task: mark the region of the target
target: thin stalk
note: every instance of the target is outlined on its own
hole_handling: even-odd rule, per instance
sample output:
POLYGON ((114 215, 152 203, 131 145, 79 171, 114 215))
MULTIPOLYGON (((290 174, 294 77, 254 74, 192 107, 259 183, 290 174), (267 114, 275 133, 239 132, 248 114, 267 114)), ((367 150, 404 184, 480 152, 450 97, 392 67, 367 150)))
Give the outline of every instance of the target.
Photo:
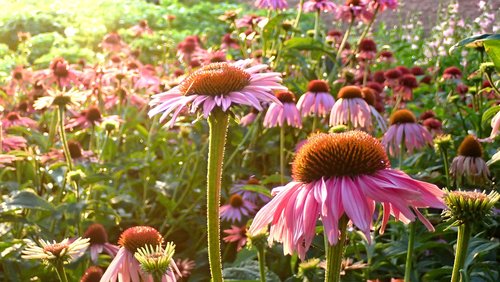
POLYGON ((265 247, 260 247, 257 254, 259 264, 260 280, 262 282, 266 282, 266 278, 265 259, 265 247))
POLYGON ((454 264, 452 274, 451 282, 458 282, 462 280, 460 274, 460 270, 463 270, 466 257, 467 257, 468 246, 472 231, 472 225, 469 223, 465 223, 460 225, 458 229, 458 233, 456 249, 454 264))
POLYGON ((354 22, 355 17, 352 14, 351 20, 348 27, 347 31, 345 33, 338 50, 336 56, 336 61, 338 61, 347 41, 347 40, 351 33, 354 22))
MULTIPOLYGON (((303 10, 303 8, 304 0, 300 0, 299 5, 298 11, 294 24, 294 29, 297 29, 303 10)), ((292 35, 293 38, 295 32, 293 32, 292 35)))
POLYGON ((448 190, 449 189, 451 188, 451 181, 449 169, 448 158, 448 154, 447 149, 440 148, 442 149, 440 149, 442 160, 443 158, 443 165, 444 165, 446 180, 448 190))
POLYGON ((284 123, 280 128, 280 179, 281 185, 284 185, 285 179, 285 130, 286 126, 284 123))
POLYGON ((354 54, 355 53, 356 53, 359 48, 359 46, 361 42, 366 36, 371 28, 378 13, 380 5, 377 4, 372 18, 362 33, 358 40, 354 54))
POLYGON ((416 229, 416 222, 412 222, 408 225, 410 226, 407 253, 406 262, 405 267, 404 282, 410 282, 412 267, 413 252, 414 248, 414 244, 416 229))
POLYGON ((500 98, 500 91, 496 86, 491 77, 491 74, 489 73, 485 73, 487 79, 494 91, 496 97, 500 98))
POLYGON ((68 282, 68 280, 65 271, 64 266, 62 262, 56 262, 54 266, 58 277, 61 282, 68 282))
POLYGON ((70 153, 66 137, 64 125, 64 113, 65 109, 64 106, 59 106, 58 109, 58 119, 60 135, 64 153, 66 161, 69 171, 73 171, 73 164, 70 153))
POLYGON ((315 17, 314 34, 314 39, 317 40, 319 39, 319 30, 320 20, 320 16, 321 10, 317 10, 315 17))
POLYGON ((343 215, 339 222, 340 238, 336 245, 330 245, 326 239, 327 244, 326 249, 326 263, 325 282, 340 282, 340 274, 342 266, 342 260, 344 251, 344 247, 346 240, 347 236, 346 232, 348 220, 347 216, 343 215))
POLYGON ((222 268, 220 248, 220 222, 219 211, 221 188, 224 152, 229 118, 228 114, 217 107, 211 114, 208 119, 209 126, 210 130, 209 135, 209 148, 207 180, 207 221, 208 243, 208 252, 210 269, 212 281, 217 282, 223 281, 222 276, 222 268))

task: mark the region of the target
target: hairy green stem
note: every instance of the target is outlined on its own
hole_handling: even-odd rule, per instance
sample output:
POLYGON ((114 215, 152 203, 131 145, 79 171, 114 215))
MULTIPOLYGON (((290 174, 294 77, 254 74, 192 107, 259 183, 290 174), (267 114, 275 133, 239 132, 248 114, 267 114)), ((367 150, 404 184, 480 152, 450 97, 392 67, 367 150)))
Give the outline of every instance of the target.
POLYGON ((414 244, 416 229, 416 222, 411 222, 409 225, 410 229, 409 230, 409 237, 407 250, 407 254, 405 266, 404 282, 410 282, 412 267, 413 252, 414 248, 414 244))
POLYGON ((259 265, 260 279, 261 282, 266 282, 266 272, 265 252, 265 247, 260 247, 257 254, 258 258, 259 265))
POLYGON ((454 264, 452 274, 451 282, 458 282, 463 280, 460 274, 460 271, 463 270, 468 249, 469 242, 472 232, 472 224, 468 223, 463 223, 465 224, 460 225, 458 229, 458 233, 456 249, 454 264))
POLYGON ((219 211, 221 188, 224 152, 227 132, 228 128, 229 115, 219 108, 215 108, 209 116, 208 121, 210 130, 209 135, 209 148, 207 180, 207 220, 208 242, 208 252, 210 269, 212 281, 216 282, 223 281, 222 274, 222 268, 220 248, 220 222, 219 211))
POLYGON ((347 235, 346 231, 347 227, 348 219, 346 215, 343 215, 339 222, 340 237, 336 245, 330 245, 327 238, 325 241, 327 245, 325 249, 326 249, 326 263, 325 282, 340 282, 340 274, 342 267, 342 261, 344 250, 344 246, 346 241, 347 235))

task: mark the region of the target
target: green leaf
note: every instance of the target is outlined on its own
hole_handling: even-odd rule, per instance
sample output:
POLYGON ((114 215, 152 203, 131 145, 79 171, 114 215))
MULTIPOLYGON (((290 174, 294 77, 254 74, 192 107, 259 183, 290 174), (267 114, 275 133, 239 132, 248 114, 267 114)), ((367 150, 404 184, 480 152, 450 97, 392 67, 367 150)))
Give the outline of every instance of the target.
MULTIPOLYGON (((223 271, 223 276, 226 281, 259 281, 260 275, 259 269, 258 262, 254 260, 247 260, 236 266, 230 267, 226 267, 223 271)), ((276 281, 280 281, 279 277, 274 273, 268 270, 266 272, 266 281, 272 282, 276 281)))
POLYGON ((0 212, 3 212, 11 210, 20 209, 31 209, 40 210, 53 211, 54 207, 48 202, 44 199, 37 195, 34 191, 30 190, 24 190, 14 194, 11 198, 6 200, 5 202, 0 205, 0 212))
MULTIPOLYGON (((496 70, 500 73, 500 38, 496 38, 497 39, 488 39, 484 41, 484 44, 485 50, 488 55, 492 60, 495 66, 496 70)), ((499 36, 500 37, 500 34, 498 34, 499 36)))
POLYGON ((494 39, 499 40, 500 38, 500 34, 480 34, 482 35, 477 35, 468 37, 460 41, 454 45, 449 49, 449 53, 453 52, 460 47, 464 47, 473 48, 483 47, 483 41, 487 40, 488 39, 494 39))
POLYGON ((324 45, 320 42, 312 38, 306 37, 308 38, 302 38, 296 37, 298 38, 293 38, 286 41, 285 40, 284 46, 285 48, 290 49, 305 50, 312 51, 314 50, 319 51, 323 51, 328 52, 324 49, 324 45))
POLYGON ((494 106, 485 111, 482 116, 482 125, 485 129, 488 125, 488 124, 493 117, 495 116, 498 111, 500 111, 500 105, 496 105, 498 106, 494 106))
POLYGON ((242 190, 254 192, 264 195, 271 198, 271 194, 269 190, 266 187, 258 185, 246 185, 240 188, 242 189, 242 190))

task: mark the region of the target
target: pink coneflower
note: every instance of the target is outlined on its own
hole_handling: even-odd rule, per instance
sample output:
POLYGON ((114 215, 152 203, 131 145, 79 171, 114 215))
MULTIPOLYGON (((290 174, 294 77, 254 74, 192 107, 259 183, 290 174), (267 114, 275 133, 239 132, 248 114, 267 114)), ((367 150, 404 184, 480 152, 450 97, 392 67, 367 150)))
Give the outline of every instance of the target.
MULTIPOLYGON (((157 247, 163 245, 163 238, 157 230, 148 226, 136 226, 126 229, 120 236, 118 243, 121 246, 116 256, 108 267, 101 280, 102 282, 117 281, 123 282, 148 281, 152 281, 151 275, 145 273, 141 268, 139 263, 134 255, 139 248, 143 248, 147 246, 157 247)), ((176 281, 171 270, 162 276, 162 281, 176 281)))
POLYGON ((27 117, 22 117, 16 112, 9 112, 2 120, 1 122, 3 127, 6 129, 13 126, 19 126, 31 128, 36 128, 37 126, 37 122, 27 117))
POLYGON ((190 112, 195 112, 200 109, 206 119, 216 107, 226 111, 234 104, 247 105, 251 106, 260 111, 262 110, 261 102, 272 102, 281 103, 272 93, 273 90, 286 90, 286 87, 282 86, 280 74, 275 72, 257 73, 268 68, 268 66, 263 64, 247 67, 253 60, 243 60, 233 63, 214 63, 203 67, 192 73, 187 77, 177 86, 166 92, 158 94, 153 96, 150 105, 152 108, 149 112, 149 117, 162 113, 160 120, 162 121, 173 111, 172 119, 166 124, 172 128, 181 110, 189 108, 190 112))
POLYGON ((245 126, 245 127, 248 126, 254 122, 257 117, 259 113, 258 109, 252 108, 250 112, 246 115, 241 118, 240 121, 240 125, 245 126))
POLYGON ((133 35, 134 37, 138 37, 143 35, 144 34, 149 35, 153 34, 153 30, 149 27, 147 20, 143 19, 145 20, 138 21, 140 22, 136 25, 132 26, 129 30, 133 35))
POLYGON ((5 135, 5 133, 1 132, 0 133, 2 135, 3 135, 1 139, 1 145, 2 151, 6 151, 7 152, 13 150, 19 150, 25 148, 27 145, 27 141, 24 137, 18 136, 5 135))
POLYGON ((191 57, 195 52, 200 50, 201 48, 200 46, 198 37, 194 36, 188 36, 183 40, 185 41, 180 42, 177 47, 177 56, 179 60, 184 62, 188 64, 190 63, 192 59, 191 57))
POLYGON ((177 259, 176 262, 177 267, 179 271, 174 273, 177 280, 178 279, 184 278, 186 279, 191 275, 191 271, 195 268, 196 265, 194 261, 187 258, 185 259, 177 259))
POLYGON ((402 74, 399 70, 395 69, 389 69, 391 70, 387 70, 384 74, 385 80, 385 85, 391 88, 393 88, 398 85, 398 81, 402 74))
POLYGON ((411 74, 411 70, 408 68, 404 66, 398 66, 394 68, 399 71, 402 74, 400 75, 411 74))
POLYGON ((100 45, 104 50, 112 52, 119 52, 123 50, 128 48, 128 47, 122 40, 120 35, 116 32, 111 32, 107 34, 106 34, 103 39, 100 45))
POLYGON ((254 4, 257 7, 263 9, 280 10, 288 8, 288 4, 286 0, 256 0, 254 4))
POLYGON ((249 190, 246 190, 245 187, 262 187, 260 181, 257 177, 253 176, 250 176, 248 180, 239 183, 234 185, 231 189, 231 193, 241 195, 243 199, 250 201, 253 203, 257 203, 260 199, 261 202, 267 202, 271 199, 270 198, 264 194, 249 190))
POLYGON ((333 44, 333 46, 339 45, 341 43, 343 36, 343 32, 339 30, 329 30, 327 34, 325 39, 327 43, 328 42, 333 44))
POLYGON ((271 103, 266 113, 263 123, 264 127, 268 128, 287 125, 293 127, 298 128, 302 128, 302 122, 299 110, 297 108, 295 102, 295 96, 292 92, 286 91, 279 91, 275 93, 276 98, 282 103, 279 104, 275 103, 271 103))
POLYGON ((425 121, 427 119, 431 118, 435 118, 436 116, 436 115, 433 110, 428 110, 424 112, 419 116, 419 118, 421 121, 425 121))
POLYGON ((366 22, 370 22, 373 17, 373 12, 368 9, 369 8, 364 1, 360 0, 346 0, 345 5, 339 5, 336 10, 337 14, 337 18, 343 21, 350 22, 354 19, 360 19, 366 22))
MULTIPOLYGON (((378 61, 389 64, 394 62, 395 60, 394 56, 392 52, 388 50, 382 50, 378 55, 378 61)), ((385 81, 385 78, 384 79, 385 81)))
POLYGON ((360 42, 359 47, 359 55, 358 55, 361 60, 373 60, 376 58, 377 52, 377 46, 374 40, 369 38, 365 38, 360 42))
POLYGON ((145 65, 139 69, 139 74, 137 78, 134 78, 134 88, 137 89, 145 89, 147 94, 156 93, 160 92, 160 82, 161 84, 160 78, 156 75, 156 71, 152 65, 145 65))
POLYGON ((238 49, 240 48, 237 40, 236 40, 232 38, 230 33, 228 33, 224 35, 221 40, 221 48, 222 50, 233 49, 238 49))
POLYGON ((363 99, 366 101, 370 108, 371 113, 377 123, 378 126, 383 133, 387 130, 387 123, 385 119, 378 111, 375 107, 377 101, 377 97, 374 90, 371 89, 373 88, 366 87, 361 88, 363 99))
POLYGON ((320 80, 313 80, 308 83, 307 92, 302 95, 299 99, 297 106, 301 113, 303 117, 312 116, 318 116, 325 117, 329 114, 335 103, 335 99, 330 93, 330 89, 326 81, 320 80))
POLYGON ((442 78, 446 80, 457 80, 461 79, 462 75, 462 71, 458 68, 453 66, 451 67, 449 67, 444 70, 442 78))
POLYGON ((418 66, 415 66, 411 68, 411 73, 415 76, 421 76, 425 75, 425 72, 423 68, 418 66))
POLYGON ((457 180, 467 179, 474 184, 477 183, 483 183, 488 180, 489 174, 489 169, 482 157, 483 151, 481 144, 474 136, 470 135, 464 138, 457 151, 458 155, 453 159, 450 170, 451 175, 457 180))
POLYGON ((98 108, 94 106, 92 106, 87 109, 82 111, 79 115, 74 118, 71 119, 65 126, 66 129, 72 129, 77 127, 80 128, 88 128, 97 125, 102 121, 102 117, 100 112, 98 108))
POLYGON ((13 155, 4 154, 0 153, 0 168, 6 167, 4 166, 10 164, 11 164, 19 158, 13 155))
POLYGON ((232 225, 230 229, 223 230, 223 232, 227 234, 223 239, 225 243, 236 243, 238 253, 246 244, 247 240, 247 236, 246 234, 247 230, 246 226, 239 227, 234 225, 232 225))
POLYGON ((61 88, 70 88, 74 85, 79 85, 81 84, 80 80, 81 72, 75 69, 71 66, 68 63, 64 58, 59 57, 52 60, 50 64, 49 69, 40 71, 36 75, 36 79, 43 79, 48 86, 55 83, 61 88))
POLYGON ((361 131, 350 131, 345 133, 317 134, 310 137, 297 154, 292 166, 294 180, 286 185, 275 189, 277 195, 257 213, 249 230, 252 235, 257 233, 271 222, 269 241, 283 242, 284 254, 298 253, 302 261, 313 240, 317 219, 321 219, 328 241, 332 245, 336 245, 339 239, 339 227, 339 220, 346 215, 366 236, 369 241, 376 201, 382 203, 384 208, 382 224, 380 232, 384 231, 390 214, 405 223, 413 221, 418 217, 432 231, 432 225, 422 215, 417 208, 430 207, 445 208, 441 198, 444 193, 435 185, 411 179, 408 175, 400 171, 392 170, 383 148, 378 140, 361 131))
POLYGON ((303 4, 303 11, 307 13, 310 12, 314 12, 321 11, 328 12, 335 11, 337 6, 336 5, 336 4, 331 1, 327 0, 309 0, 303 4))
POLYGON ((431 134, 436 135, 442 134, 442 122, 439 120, 435 118, 426 118, 422 123, 422 125, 426 127, 431 134))
POLYGON ((202 49, 193 54, 193 62, 199 62, 201 66, 202 65, 207 65, 213 63, 227 62, 227 56, 225 51, 223 50, 204 50, 202 49))
POLYGON ((111 256, 112 258, 115 257, 119 249, 119 247, 109 243, 108 240, 108 236, 106 230, 101 224, 95 223, 88 227, 83 236, 83 238, 89 238, 90 248, 89 246, 91 260, 95 263, 97 263, 98 255, 103 252, 104 252, 111 256))
POLYGON ((416 118, 413 113, 405 109, 395 111, 391 116, 389 130, 383 135, 382 143, 391 156, 398 156, 401 152, 401 147, 403 144, 407 153, 412 154, 414 150, 424 147, 426 145, 432 146, 433 142, 432 135, 428 132, 426 128, 416 122, 416 118))
POLYGON ((245 27, 253 29, 253 27, 259 23, 261 21, 265 19, 265 17, 260 16, 252 14, 248 14, 250 15, 245 15, 242 17, 238 19, 236 19, 235 23, 237 28, 243 28, 245 27))
POLYGON ((381 12, 387 9, 395 10, 396 9, 398 5, 398 1, 396 0, 370 0, 368 4, 370 9, 374 10, 375 9, 378 7, 381 12))
POLYGON ((85 272, 80 281, 81 282, 98 282, 100 281, 102 277, 104 272, 103 271, 100 267, 96 266, 90 266, 85 272))
POLYGON ((341 88, 337 97, 338 98, 333 107, 330 116, 330 126, 343 125, 347 125, 353 128, 370 128, 372 123, 371 118, 371 113, 369 105, 363 99, 361 89, 356 86, 346 86, 341 88))
POLYGON ((499 134, 500 130, 500 112, 499 110, 493 118, 492 117, 491 124, 492 130, 489 138, 493 139, 499 134))
POLYGON ((402 99, 405 101, 412 100, 413 96, 413 89, 417 88, 418 86, 418 82, 416 78, 413 74, 403 74, 399 79, 398 83, 395 87, 394 85, 394 90, 395 94, 400 95, 402 95, 402 99))
POLYGON ((240 222, 243 216, 248 216, 252 214, 257 208, 253 203, 244 199, 241 195, 237 194, 231 195, 227 204, 220 207, 220 216, 222 220, 233 222, 240 222))
POLYGON ((20 65, 18 66, 17 66, 11 71, 11 75, 10 82, 6 88, 6 93, 11 96, 14 95, 19 92, 20 93, 26 93, 29 86, 33 82, 31 81, 32 75, 32 71, 28 69, 25 69, 24 66, 20 65))

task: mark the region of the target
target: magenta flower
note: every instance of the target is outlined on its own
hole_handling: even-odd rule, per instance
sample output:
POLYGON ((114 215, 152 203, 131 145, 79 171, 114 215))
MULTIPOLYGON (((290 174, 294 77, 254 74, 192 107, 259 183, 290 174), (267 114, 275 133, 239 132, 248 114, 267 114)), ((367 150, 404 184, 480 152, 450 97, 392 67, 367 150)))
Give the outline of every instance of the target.
POLYGON ((259 8, 265 9, 280 10, 288 8, 288 4, 286 0, 256 0, 255 2, 255 6, 259 8))
POLYGON ((418 86, 418 82, 416 78, 413 74, 403 74, 399 79, 398 84, 394 86, 394 92, 398 95, 402 95, 402 99, 405 101, 412 100, 413 98, 413 89, 417 88, 418 86))
POLYGON ((336 14, 337 19, 339 19, 343 21, 350 22, 354 19, 360 19, 366 22, 370 22, 373 17, 373 12, 369 8, 366 3, 360 0, 347 0, 345 5, 341 5, 337 7, 336 14))
POLYGON ((458 180, 467 179, 473 183, 483 183, 488 180, 489 174, 489 170, 484 160, 482 159, 483 151, 482 147, 478 140, 472 135, 466 136, 458 148, 458 155, 453 159, 450 170, 451 175, 458 180))
POLYGON ((338 98, 333 107, 330 116, 330 126, 343 125, 351 126, 354 128, 371 128, 371 113, 369 105, 363 99, 361 89, 356 86, 346 86, 341 88, 337 97, 338 98))
POLYGON ((135 83, 134 84, 134 88, 137 89, 146 89, 146 93, 158 93, 160 90, 160 78, 156 75, 156 71, 152 65, 144 65, 146 66, 140 68, 138 77, 134 79, 135 83))
POLYGON ((238 194, 233 194, 229 199, 229 203, 220 207, 220 215, 221 219, 232 222, 240 222, 243 216, 248 216, 252 214, 257 208, 253 203, 249 201, 244 199, 243 197, 238 194))
POLYGON ((358 54, 359 59, 366 61, 370 61, 375 59, 377 54, 377 46, 374 40, 373 40, 369 38, 365 38, 360 42, 359 47, 359 56, 358 54))
POLYGON ((237 40, 236 40, 232 38, 230 33, 228 33, 224 35, 221 40, 221 48, 222 50, 235 49, 239 49, 240 47, 237 40))
POLYGON ((433 228, 429 221, 419 212, 418 208, 430 207, 444 208, 442 197, 444 193, 435 185, 415 180, 404 173, 390 168, 389 160, 378 140, 361 131, 352 131, 338 134, 317 134, 310 137, 297 154, 292 166, 293 181, 284 186, 275 189, 276 196, 257 213, 249 230, 252 236, 271 223, 269 241, 283 242, 284 254, 298 254, 303 261, 315 235, 316 221, 320 218, 330 245, 337 244, 339 237, 339 220, 345 215, 365 234, 368 241, 376 203, 381 202, 384 210, 380 232, 383 232, 391 214, 397 219, 405 223, 413 221, 418 217, 431 231, 433 228))
MULTIPOLYGON (((148 226, 136 226, 127 229, 121 234, 118 243, 121 246, 116 256, 108 267, 101 279, 102 282, 115 282, 113 281, 128 282, 143 281, 152 282, 153 280, 151 275, 145 273, 141 268, 139 263, 134 255, 138 249, 149 245, 154 247, 159 246, 163 243, 163 238, 157 230, 148 226)), ((170 269, 166 274, 163 275, 162 280, 167 282, 176 281, 174 274, 170 269)), ((177 269, 176 264, 172 262, 172 268, 177 269)))
POLYGON ((245 126, 245 127, 248 126, 254 122, 258 115, 259 111, 254 108, 252 108, 250 112, 251 113, 249 113, 241 118, 240 121, 240 125, 245 126))
POLYGON ((36 128, 37 126, 37 122, 27 117, 22 117, 16 112, 9 112, 1 121, 3 127, 6 129, 13 126, 20 126, 30 128, 36 128))
POLYGON ((280 74, 275 72, 259 73, 257 72, 267 69, 267 65, 260 64, 255 66, 247 67, 252 61, 250 60, 243 60, 233 63, 215 63, 205 66, 194 72, 187 77, 177 86, 166 92, 158 94, 153 96, 150 105, 152 108, 149 112, 149 117, 162 113, 159 121, 163 121, 169 114, 173 112, 172 118, 167 124, 167 126, 173 126, 178 116, 183 109, 188 109, 193 113, 200 109, 204 117, 207 118, 213 109, 217 107, 226 112, 233 104, 248 105, 253 107, 260 111, 262 110, 261 102, 272 102, 281 103, 272 93, 273 90, 286 90, 286 87, 281 85, 281 78, 280 74))
POLYGON ((223 232, 227 234, 223 239, 226 243, 236 243, 237 245, 237 251, 239 251, 245 246, 247 241, 247 237, 246 234, 247 230, 246 226, 239 227, 234 225, 232 225, 230 229, 223 230, 223 232))
POLYGON ((265 128, 277 127, 277 126, 281 127, 286 125, 298 128, 302 128, 302 123, 300 113, 296 106, 295 101, 295 96, 292 92, 286 91, 278 91, 275 95, 281 103, 280 104, 272 103, 269 107, 266 113, 263 124, 265 128))
POLYGON ((303 117, 312 116, 317 116, 326 117, 330 112, 334 105, 335 101, 333 97, 330 93, 330 89, 328 85, 325 81, 319 80, 311 80, 308 85, 307 92, 302 95, 299 99, 297 106, 301 113, 303 117))
POLYGON ((93 263, 97 263, 98 257, 100 253, 104 252, 111 256, 112 258, 115 257, 119 249, 119 247, 109 243, 108 240, 108 236, 106 231, 102 225, 97 223, 94 223, 88 227, 83 236, 83 238, 90 238, 89 244, 90 256, 93 263))
POLYGON ((412 154, 414 150, 424 147, 426 145, 432 146, 433 142, 432 135, 428 132, 426 128, 416 122, 416 118, 413 113, 406 109, 402 109, 395 112, 391 115, 389 128, 382 138, 382 143, 391 156, 397 156, 402 152, 400 147, 403 143, 407 153, 412 154))
POLYGON ((450 67, 449 67, 444 70, 442 78, 445 80, 460 80, 462 76, 462 72, 459 68, 452 66, 450 67))
POLYGON ((321 11, 328 12, 335 11, 336 7, 337 7, 336 4, 331 1, 327 0, 309 0, 303 4, 303 11, 307 13, 308 12, 314 12, 321 11))

